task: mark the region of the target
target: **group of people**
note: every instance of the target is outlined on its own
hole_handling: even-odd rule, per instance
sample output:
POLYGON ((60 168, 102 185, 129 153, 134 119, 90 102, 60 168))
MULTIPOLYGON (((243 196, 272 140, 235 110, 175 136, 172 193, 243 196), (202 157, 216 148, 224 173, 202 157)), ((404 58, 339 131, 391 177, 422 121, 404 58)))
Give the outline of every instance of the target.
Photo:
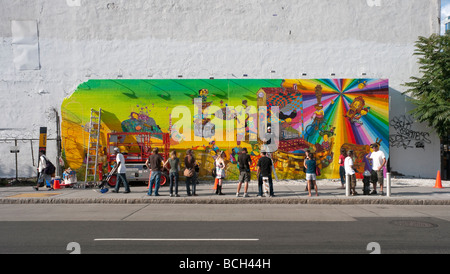
MULTIPOLYGON (((373 142, 370 146, 373 151, 372 153, 366 155, 366 158, 372 161, 371 182, 373 185, 373 190, 369 194, 373 195, 377 194, 377 182, 380 186, 380 190, 382 195, 384 194, 383 187, 384 189, 384 176, 383 169, 386 164, 386 158, 384 153, 379 148, 379 144, 373 142)), ((346 176, 348 176, 350 181, 350 194, 354 196, 359 194, 356 191, 356 171, 354 167, 354 150, 349 150, 341 149, 341 154, 339 158, 340 169, 340 173, 342 188, 345 188, 346 180, 346 176)))
MULTIPOLYGON (((384 178, 383 169, 386 164, 386 158, 384 153, 379 148, 379 143, 374 143, 369 146, 374 151, 366 155, 366 158, 372 161, 371 183, 373 184, 373 190, 369 193, 373 195, 377 194, 376 187, 379 182, 381 193, 383 196, 384 178)), ((353 196, 358 195, 356 191, 356 170, 354 166, 354 151, 352 150, 346 151, 343 147, 340 152, 339 162, 340 168, 341 188, 345 190, 346 176, 348 176, 350 181, 350 194, 353 196)), ((304 164, 307 183, 306 189, 311 197, 311 189, 314 188, 317 197, 318 195, 318 188, 316 182, 316 177, 320 171, 314 158, 314 154, 307 150, 306 152, 304 164)))
MULTIPOLYGON (((159 191, 162 173, 164 169, 169 169, 169 197, 179 197, 178 191, 180 166, 180 160, 177 156, 175 151, 170 152, 170 156, 166 161, 159 153, 158 148, 154 148, 151 155, 147 160, 145 164, 151 172, 149 183, 149 189, 147 195, 150 196, 153 194, 153 185, 155 189, 154 196, 160 196, 159 191)), ((198 179, 199 166, 198 162, 194 159, 193 151, 188 149, 184 161, 185 168, 183 174, 186 178, 186 191, 188 196, 198 196, 196 192, 196 187, 198 179)), ((269 193, 270 197, 274 197, 272 174, 273 161, 268 157, 266 152, 262 152, 262 156, 259 160, 257 166, 258 172, 258 196, 263 197, 263 182, 267 181, 269 188, 269 193)), ((246 148, 243 148, 241 153, 238 158, 240 177, 236 195, 238 198, 243 183, 245 183, 243 197, 248 197, 248 187, 251 177, 250 167, 252 163, 250 156, 246 148)), ((222 191, 223 181, 225 177, 226 166, 225 155, 224 151, 219 151, 215 160, 213 174, 216 180, 215 189, 215 194, 220 195, 225 195, 222 191)), ((129 193, 130 189, 129 184, 126 178, 126 170, 124 157, 117 146, 114 150, 116 156, 117 178, 115 187, 112 192, 118 193, 122 183, 125 188, 125 193, 129 193)))
MULTIPOLYGON (((177 156, 175 151, 172 151, 169 158, 166 161, 160 153, 158 148, 154 148, 151 155, 150 155, 145 164, 151 173, 149 180, 149 189, 147 193, 148 196, 152 196, 154 187, 154 196, 160 196, 159 191, 163 169, 169 169, 170 191, 170 197, 179 197, 178 188, 180 165, 180 160, 177 156)), ((198 164, 193 155, 192 150, 188 150, 184 162, 186 168, 184 174, 186 177, 186 189, 188 196, 197 196, 196 191, 197 178, 199 169, 198 164), (190 191, 192 186, 192 192, 190 191)), ((118 193, 120 188, 120 184, 123 183, 125 187, 125 193, 129 193, 129 185, 126 179, 125 171, 120 170, 121 163, 124 163, 123 155, 120 152, 118 148, 115 148, 116 156, 116 162, 119 168, 117 172, 118 174, 114 192, 118 193)))
MULTIPOLYGON (((178 191, 180 166, 180 160, 177 156, 175 151, 170 152, 170 156, 166 161, 159 153, 158 148, 154 148, 152 154, 147 160, 145 164, 151 172, 149 183, 148 197, 153 194, 153 187, 155 184, 155 190, 154 195, 159 197, 159 191, 162 173, 163 169, 168 169, 170 182, 169 189, 170 197, 179 197, 178 191)), ((261 151, 261 157, 257 164, 258 197, 264 197, 263 185, 267 184, 269 188, 269 196, 274 197, 272 173, 273 169, 273 162, 266 151, 261 151)), ((354 152, 350 150, 341 149, 341 154, 339 158, 341 183, 344 189, 347 175, 350 180, 350 191, 351 195, 357 195, 356 188, 356 171, 354 167, 354 152)), ((375 143, 370 145, 374 152, 367 155, 367 159, 372 159, 372 178, 373 189, 370 194, 377 194, 376 187, 378 182, 380 186, 381 194, 383 194, 383 168, 386 164, 386 158, 383 152, 379 148, 379 144, 375 143)), ((189 149, 186 153, 184 160, 185 169, 183 174, 186 178, 186 190, 188 196, 197 196, 196 191, 196 186, 198 179, 199 165, 195 159, 193 151, 189 149)), ((237 188, 236 197, 239 197, 242 186, 244 184, 244 193, 242 197, 248 197, 248 185, 251 179, 251 173, 250 168, 252 164, 251 158, 246 148, 243 148, 238 157, 239 175, 239 182, 237 188)), ((316 179, 320 172, 313 153, 306 151, 304 165, 306 176, 308 196, 310 196, 313 188, 317 197, 318 195, 318 188, 316 179)), ((219 151, 214 162, 213 176, 216 178, 215 190, 215 194, 220 195, 225 195, 222 191, 223 181, 226 175, 226 165, 225 156, 223 151, 219 151)), ((118 171, 117 180, 114 192, 118 192, 122 182, 125 187, 125 194, 130 192, 129 185, 126 179, 125 160, 118 148, 115 148, 118 171)))

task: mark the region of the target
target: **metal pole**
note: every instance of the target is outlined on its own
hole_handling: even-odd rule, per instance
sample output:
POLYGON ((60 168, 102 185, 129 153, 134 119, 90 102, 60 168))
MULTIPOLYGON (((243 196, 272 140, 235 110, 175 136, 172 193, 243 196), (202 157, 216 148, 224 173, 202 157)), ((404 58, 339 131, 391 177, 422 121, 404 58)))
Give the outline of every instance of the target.
MULTIPOLYGON (((15 152, 15 161, 16 173, 16 177, 15 181, 16 183, 19 182, 18 179, 18 163, 17 154, 18 154, 16 150, 15 152)), ((15 141, 15 146, 17 149, 17 138, 15 141)))
POLYGON ((346 174, 346 196, 349 197, 350 195, 350 176, 346 174))
POLYGON ((388 172, 386 175, 387 179, 387 197, 391 197, 391 173, 388 172))
POLYGON ((54 107, 54 111, 56 119, 56 134, 57 132, 56 143, 57 155, 55 164, 56 168, 55 175, 57 177, 61 177, 61 171, 60 160, 59 162, 61 155, 61 140, 60 125, 60 121, 58 112, 54 107))

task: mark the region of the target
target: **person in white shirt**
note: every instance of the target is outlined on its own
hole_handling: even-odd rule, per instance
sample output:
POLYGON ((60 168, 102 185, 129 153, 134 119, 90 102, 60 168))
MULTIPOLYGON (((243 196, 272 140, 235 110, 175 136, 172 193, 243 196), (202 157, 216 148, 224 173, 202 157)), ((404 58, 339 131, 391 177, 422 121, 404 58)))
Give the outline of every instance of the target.
MULTIPOLYGON (((366 158, 372 160, 372 173, 376 173, 376 176, 377 180, 372 180, 373 186, 373 191, 369 194, 377 194, 376 188, 377 182, 380 184, 380 188, 382 196, 384 194, 383 189, 384 184, 384 180, 383 167, 384 167, 386 163, 386 159, 385 155, 383 151, 379 150, 379 144, 375 143, 369 146, 373 149, 372 153, 367 155, 366 158)), ((375 178, 375 175, 371 177, 375 178)))
POLYGON ((126 171, 125 160, 123 154, 119 152, 121 151, 117 147, 113 149, 116 155, 117 173, 117 178, 115 188, 112 192, 118 193, 120 188, 120 183, 123 182, 125 188, 125 192, 123 193, 130 193, 130 190, 128 182, 126 176, 126 171))
POLYGON ((352 150, 350 150, 347 152, 347 156, 344 161, 344 165, 346 176, 350 176, 350 189, 351 195, 358 195, 358 193, 356 191, 356 173, 353 166, 354 164, 353 160, 353 156, 354 154, 352 150))
POLYGON ((51 175, 47 174, 44 173, 45 169, 47 166, 47 159, 44 151, 40 151, 39 154, 40 155, 38 165, 38 178, 37 185, 33 187, 37 192, 39 189, 39 187, 43 187, 46 183, 47 180, 50 185, 50 183, 52 179, 51 175))

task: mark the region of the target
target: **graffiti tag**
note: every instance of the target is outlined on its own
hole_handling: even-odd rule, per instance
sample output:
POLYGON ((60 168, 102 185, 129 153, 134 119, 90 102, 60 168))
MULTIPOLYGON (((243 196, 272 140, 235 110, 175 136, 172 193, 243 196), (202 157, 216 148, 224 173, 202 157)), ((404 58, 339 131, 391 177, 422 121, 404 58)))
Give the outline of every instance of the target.
POLYGON ((417 147, 415 148, 425 148, 425 144, 431 144, 431 140, 429 138, 430 134, 427 132, 423 132, 415 131, 411 129, 414 122, 410 116, 401 115, 403 116, 395 117, 391 120, 391 125, 397 132, 389 137, 390 142, 390 146, 395 147, 402 147, 405 149, 417 147))

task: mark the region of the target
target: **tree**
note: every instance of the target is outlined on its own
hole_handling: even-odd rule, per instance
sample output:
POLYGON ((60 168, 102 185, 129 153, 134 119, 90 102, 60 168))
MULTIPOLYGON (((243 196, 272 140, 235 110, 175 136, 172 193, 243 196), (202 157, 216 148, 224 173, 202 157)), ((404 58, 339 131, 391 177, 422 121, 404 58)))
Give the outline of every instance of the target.
POLYGON ((435 129, 440 137, 446 136, 450 131, 450 34, 448 33, 442 36, 434 34, 428 38, 420 36, 416 44, 416 49, 414 55, 419 56, 418 62, 420 66, 421 77, 411 77, 412 81, 403 84, 410 89, 403 93, 412 95, 410 99, 417 107, 410 113, 420 122, 427 123, 431 128, 435 129))

